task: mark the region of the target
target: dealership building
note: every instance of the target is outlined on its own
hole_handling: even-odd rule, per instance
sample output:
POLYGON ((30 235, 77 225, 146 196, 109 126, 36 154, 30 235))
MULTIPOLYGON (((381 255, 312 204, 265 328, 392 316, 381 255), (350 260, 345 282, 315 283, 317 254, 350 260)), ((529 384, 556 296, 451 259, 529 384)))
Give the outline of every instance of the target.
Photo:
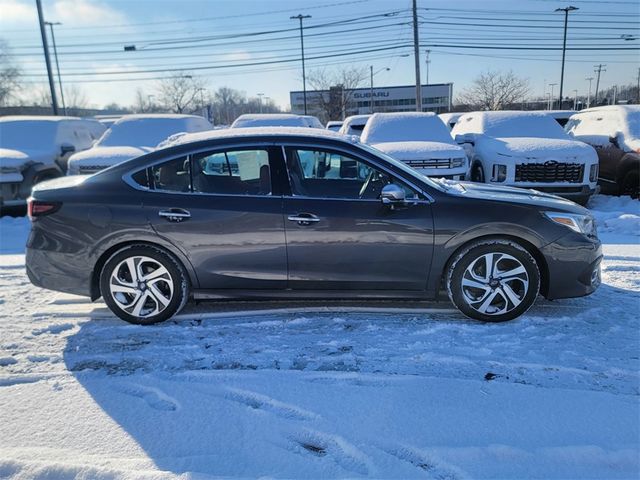
MULTIPOLYGON (((317 91, 307 91, 307 114, 325 117, 328 109, 335 113, 330 115, 332 120, 338 120, 350 115, 371 113, 371 99, 373 95, 373 112, 391 112, 416 111, 415 85, 406 85, 404 86, 395 86, 368 88, 360 88, 349 90, 344 89, 340 86, 333 87, 329 90, 317 91), (326 108, 331 104, 335 104, 335 108, 326 108)), ((422 85, 421 89, 422 97, 422 110, 439 113, 449 111, 452 103, 453 83, 437 84, 422 85)), ((290 94, 291 112, 295 114, 304 114, 304 95, 302 91, 292 91, 290 94)))

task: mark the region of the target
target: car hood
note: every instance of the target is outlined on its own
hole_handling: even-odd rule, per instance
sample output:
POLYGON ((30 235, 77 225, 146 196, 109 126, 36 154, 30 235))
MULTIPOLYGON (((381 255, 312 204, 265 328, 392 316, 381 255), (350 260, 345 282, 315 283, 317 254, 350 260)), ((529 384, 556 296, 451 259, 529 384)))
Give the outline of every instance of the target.
POLYGON ((465 158, 465 151, 457 145, 442 142, 428 141, 411 141, 409 142, 388 142, 371 144, 373 147, 399 160, 417 160, 432 159, 455 158, 465 158))
POLYGON ((69 160, 69 166, 79 167, 82 166, 109 166, 117 164, 155 150, 151 147, 132 147, 128 146, 106 147, 98 146, 72 155, 69 160))
POLYGON ((53 163, 55 159, 54 153, 49 151, 35 150, 27 150, 23 151, 10 149, 0 148, 0 167, 7 168, 19 168, 31 162, 36 163, 53 163))
POLYGON ((481 136, 476 139, 476 148, 479 148, 486 152, 491 152, 506 156, 510 156, 530 159, 551 160, 549 159, 560 160, 589 157, 598 158, 594 148, 582 142, 570 139, 546 139, 534 137, 520 137, 496 138, 481 136))
POLYGON ((569 200, 553 195, 530 189, 465 182, 441 181, 448 188, 447 193, 463 197, 469 198, 527 205, 541 207, 547 210, 556 210, 584 215, 590 213, 587 209, 569 200))

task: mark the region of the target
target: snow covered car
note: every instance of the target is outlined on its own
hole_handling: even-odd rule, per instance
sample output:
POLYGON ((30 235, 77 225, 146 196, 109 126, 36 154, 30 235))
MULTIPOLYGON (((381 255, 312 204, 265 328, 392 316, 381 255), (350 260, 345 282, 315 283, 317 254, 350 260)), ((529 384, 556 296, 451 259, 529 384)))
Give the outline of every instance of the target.
POLYGON ((576 139, 584 142, 595 148, 599 158, 599 181, 604 191, 640 198, 640 106, 634 105, 614 105, 586 109, 572 116, 566 126, 567 133, 576 139))
POLYGON ((87 174, 92 174, 103 169, 146 153, 155 149, 159 143, 171 136, 180 133, 190 133, 208 130, 212 129, 212 125, 203 117, 192 115, 168 114, 137 114, 123 116, 111 126, 91 149, 72 155, 69 161, 68 175, 87 174))
POLYGON ((315 117, 308 115, 282 114, 243 114, 236 119, 231 126, 231 128, 266 127, 300 127, 317 128, 322 129, 323 127, 320 121, 315 117))
POLYGON ((326 129, 329 130, 337 132, 342 127, 343 121, 328 121, 326 125, 326 129))
POLYGON ((468 163, 464 149, 454 142, 447 127, 438 116, 431 112, 404 112, 402 113, 375 113, 368 120, 360 138, 361 141, 370 145, 413 168, 423 175, 458 180, 464 180, 468 170, 468 163))
POLYGON ((228 298, 333 299, 433 299, 445 290, 454 304, 467 316, 484 321, 505 321, 523 314, 540 293, 551 300, 592 294, 600 283, 601 246, 590 211, 570 201, 531 190, 430 179, 385 154, 350 137, 321 129, 271 127, 221 130, 184 135, 168 146, 91 176, 64 177, 35 187, 28 205, 32 226, 25 255, 28 278, 37 286, 96 298, 102 297, 110 309, 121 318, 132 323, 148 324, 170 319, 192 297, 199 300, 228 298))
POLYGON ((465 112, 452 112, 448 113, 443 113, 438 115, 443 122, 448 126, 450 130, 454 127, 458 120, 464 113, 465 112))
POLYGON ((352 135, 360 137, 364 129, 368 119, 371 117, 371 114, 365 114, 361 115, 355 115, 345 118, 341 127, 339 133, 347 135, 352 135))
POLYGON ((91 123, 77 117, 51 116, 0 116, 0 206, 24 206, 34 184, 64 175, 67 169, 67 161, 72 153, 89 149, 94 142, 96 126, 91 123))
POLYGON ((553 118, 538 112, 512 111, 487 111, 467 113, 460 117, 452 131, 455 141, 464 147, 470 160, 469 178, 473 181, 527 188, 559 195, 584 205, 597 188, 598 158, 594 148, 570 137, 553 118))

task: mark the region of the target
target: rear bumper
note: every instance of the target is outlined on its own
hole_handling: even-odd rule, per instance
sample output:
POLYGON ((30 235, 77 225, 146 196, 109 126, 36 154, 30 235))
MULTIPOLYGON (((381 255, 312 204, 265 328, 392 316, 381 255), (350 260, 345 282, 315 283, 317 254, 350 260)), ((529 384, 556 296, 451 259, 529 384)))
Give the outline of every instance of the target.
POLYGON ((597 238, 593 239, 574 232, 573 231, 541 249, 542 253, 547 261, 548 271, 548 285, 544 296, 549 299, 569 298, 585 296, 592 293, 599 287, 601 279, 600 275, 602 256, 601 242, 597 238))
POLYGON ((26 270, 31 283, 42 288, 89 297, 91 296, 91 272, 85 262, 80 262, 77 254, 62 253, 49 250, 40 250, 27 247, 26 252, 26 270))

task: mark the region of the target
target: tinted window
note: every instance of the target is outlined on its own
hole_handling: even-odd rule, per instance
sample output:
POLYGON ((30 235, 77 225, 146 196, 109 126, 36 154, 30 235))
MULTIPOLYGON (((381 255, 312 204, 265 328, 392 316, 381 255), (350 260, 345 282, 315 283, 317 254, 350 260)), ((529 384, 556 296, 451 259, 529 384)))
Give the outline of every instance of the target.
POLYGON ((382 189, 386 184, 394 183, 405 188, 407 198, 417 198, 417 193, 399 181, 359 160, 341 153, 319 150, 311 150, 291 148, 287 148, 286 153, 290 182, 293 195, 327 198, 372 199, 378 199, 382 189))
POLYGON ((149 186, 149 182, 147 174, 148 170, 144 168, 144 170, 139 171, 132 175, 132 179, 140 186, 148 188, 149 186))
POLYGON ((190 174, 188 157, 184 156, 152 167, 152 175, 155 189, 159 190, 181 192, 190 192, 190 174))
POLYGON ((195 192, 218 194, 243 195, 267 195, 271 193, 271 184, 268 154, 267 150, 236 150, 230 151, 202 154, 194 157, 193 188, 195 192))

